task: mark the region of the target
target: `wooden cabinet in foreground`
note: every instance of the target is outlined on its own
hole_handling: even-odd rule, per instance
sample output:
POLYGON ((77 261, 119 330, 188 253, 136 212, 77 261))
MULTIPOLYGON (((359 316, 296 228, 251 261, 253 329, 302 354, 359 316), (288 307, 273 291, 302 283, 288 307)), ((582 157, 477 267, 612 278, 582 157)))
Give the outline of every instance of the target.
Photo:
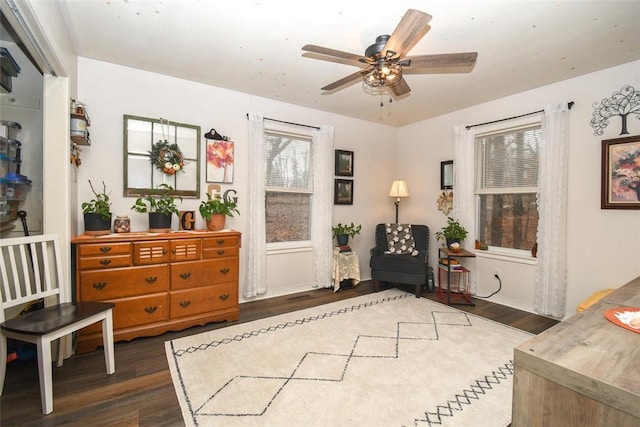
MULTIPOLYGON (((114 335, 116 341, 127 341, 137 337, 151 336, 217 321, 233 321, 239 319, 238 296, 240 233, 235 231, 210 232, 206 231, 189 232, 149 233, 125 233, 102 236, 79 236, 73 240, 75 271, 75 296, 78 301, 114 301, 114 335)), ((77 339, 77 352, 91 351, 103 344, 100 327, 89 327, 79 331, 77 339)))

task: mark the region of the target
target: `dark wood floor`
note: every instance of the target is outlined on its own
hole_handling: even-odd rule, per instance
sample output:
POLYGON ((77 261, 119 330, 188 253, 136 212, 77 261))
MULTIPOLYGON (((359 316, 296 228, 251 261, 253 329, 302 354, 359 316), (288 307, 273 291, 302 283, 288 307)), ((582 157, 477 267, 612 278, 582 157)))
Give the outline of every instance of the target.
MULTIPOLYGON (((165 357, 164 341, 226 326, 228 323, 218 323, 167 334, 157 337, 136 339, 130 342, 116 344, 116 373, 110 377, 106 375, 102 350, 74 356, 65 361, 63 368, 54 368, 54 412, 47 416, 41 415, 37 366, 34 362, 25 365, 9 364, 3 394, 0 400, 0 426, 180 426, 184 425, 165 357)), ((354 288, 334 293, 330 288, 241 304, 240 311, 240 323, 366 294, 373 293, 372 282, 366 281, 354 288)), ((477 299, 476 306, 456 306, 461 309, 533 333, 539 333, 554 325, 557 321, 477 299)), ((429 293, 423 296, 436 301, 435 294, 429 293)))

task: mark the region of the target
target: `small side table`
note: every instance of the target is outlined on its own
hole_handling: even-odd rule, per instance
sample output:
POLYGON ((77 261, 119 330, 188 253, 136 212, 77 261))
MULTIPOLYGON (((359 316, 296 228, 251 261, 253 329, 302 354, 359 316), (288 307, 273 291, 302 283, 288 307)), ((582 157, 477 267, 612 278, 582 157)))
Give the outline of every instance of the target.
POLYGON ((352 279, 353 285, 357 285, 360 281, 360 277, 359 260, 356 252, 345 252, 341 253, 336 247, 333 252, 333 260, 332 277, 334 284, 334 293, 340 289, 340 284, 343 280, 352 279))
POLYGON ((454 252, 446 247, 440 247, 438 255, 438 284, 437 293, 439 301, 451 305, 467 305, 474 306, 475 304, 471 299, 469 287, 469 278, 470 270, 464 267, 451 268, 451 260, 458 258, 470 258, 475 257, 475 254, 464 249, 460 249, 459 252, 454 252), (446 289, 443 289, 443 276, 446 277, 446 289), (442 264, 440 260, 446 260, 446 264, 442 264))

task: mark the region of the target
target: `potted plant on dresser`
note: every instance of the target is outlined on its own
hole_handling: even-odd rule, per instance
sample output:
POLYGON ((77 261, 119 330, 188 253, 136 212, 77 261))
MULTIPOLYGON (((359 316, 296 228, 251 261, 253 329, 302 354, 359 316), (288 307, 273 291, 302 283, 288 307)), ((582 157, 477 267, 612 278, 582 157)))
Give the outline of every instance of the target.
POLYGON ((164 184, 159 185, 160 193, 138 198, 135 203, 130 209, 140 213, 149 213, 149 232, 167 232, 171 230, 171 222, 173 214, 180 215, 175 202, 176 198, 182 200, 179 196, 174 196, 174 189, 170 185, 164 184))
POLYGON ((218 231, 224 229, 227 216, 232 217, 236 214, 240 214, 237 208, 237 202, 231 199, 225 200, 218 198, 212 198, 207 192, 207 200, 203 200, 199 207, 199 211, 206 223, 208 231, 218 231))
POLYGON ((97 193, 89 179, 89 184, 95 197, 87 202, 83 202, 81 205, 84 217, 85 234, 92 235, 101 235, 110 234, 112 213, 110 212, 111 204, 104 180, 102 192, 97 193))

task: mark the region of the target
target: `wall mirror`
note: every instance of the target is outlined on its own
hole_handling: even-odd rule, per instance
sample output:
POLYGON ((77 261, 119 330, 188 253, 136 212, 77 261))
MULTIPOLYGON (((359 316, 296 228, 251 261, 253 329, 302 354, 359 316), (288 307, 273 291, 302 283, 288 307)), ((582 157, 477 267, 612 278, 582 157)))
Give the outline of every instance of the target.
POLYGON ((175 194, 187 198, 200 198, 200 140, 201 130, 199 126, 173 122, 163 119, 150 118, 128 115, 124 115, 124 196, 132 196, 136 197, 159 193, 158 189, 161 184, 171 185, 175 190, 175 194), (168 170, 173 167, 174 171, 168 170))

